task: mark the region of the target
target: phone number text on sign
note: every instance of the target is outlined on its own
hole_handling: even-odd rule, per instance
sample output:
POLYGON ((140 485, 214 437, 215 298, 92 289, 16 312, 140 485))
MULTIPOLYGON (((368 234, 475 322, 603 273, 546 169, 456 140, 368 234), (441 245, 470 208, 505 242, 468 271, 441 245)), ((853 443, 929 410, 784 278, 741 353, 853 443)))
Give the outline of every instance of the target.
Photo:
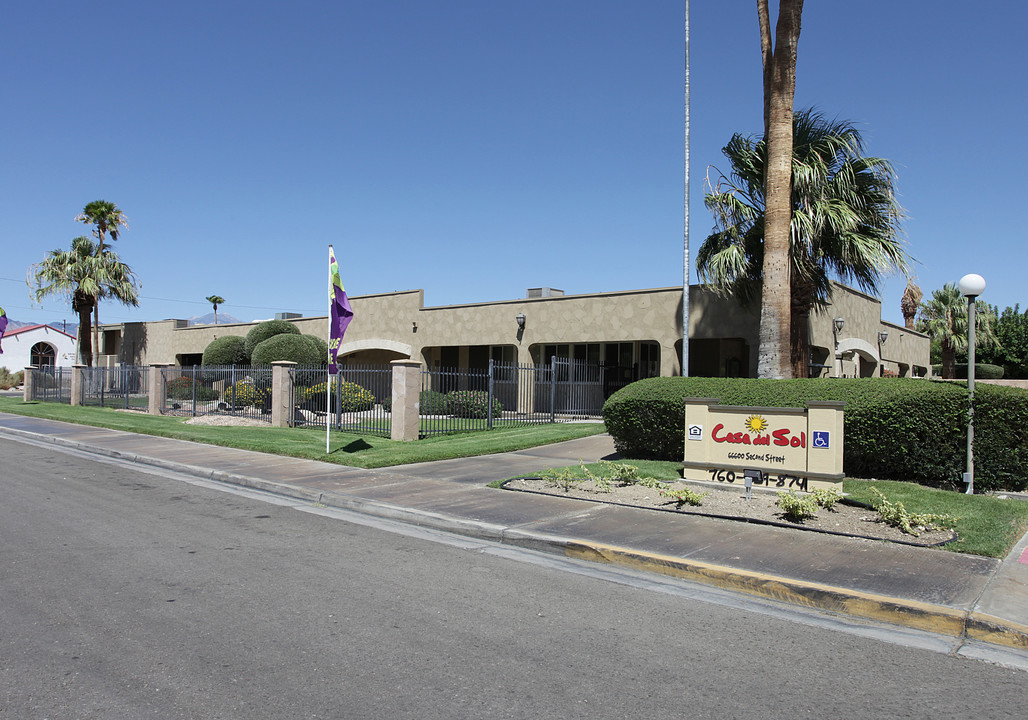
MULTIPOLYGON (((785 474, 777 474, 773 479, 770 473, 760 472, 760 479, 754 479, 754 484, 778 487, 794 488, 804 492, 808 490, 808 478, 785 474)), ((736 479, 736 472, 732 470, 720 469, 710 469, 711 481, 734 483, 736 479)))

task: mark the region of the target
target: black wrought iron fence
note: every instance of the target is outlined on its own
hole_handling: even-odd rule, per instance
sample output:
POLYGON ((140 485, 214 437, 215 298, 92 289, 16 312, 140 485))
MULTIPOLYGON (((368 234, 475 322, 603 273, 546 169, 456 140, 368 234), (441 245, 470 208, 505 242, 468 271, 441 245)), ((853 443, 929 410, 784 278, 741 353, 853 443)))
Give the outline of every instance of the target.
POLYGON ((71 403, 71 378, 72 368, 48 366, 25 371, 32 373, 32 395, 30 399, 39 402, 48 402, 71 403))
POLYGON ((86 405, 110 407, 147 412, 149 401, 148 397, 149 367, 119 366, 114 368, 92 367, 83 369, 83 386, 82 403, 86 405))
POLYGON ((220 366, 194 366, 185 368, 171 367, 160 369, 164 376, 165 395, 161 404, 161 413, 193 416, 204 415, 223 415, 248 418, 267 422, 271 420, 272 371, 270 367, 220 366))
POLYGON ((327 422, 336 430, 352 433, 389 437, 391 432, 390 408, 391 404, 392 368, 388 365, 368 365, 339 366, 337 375, 329 376, 325 367, 293 368, 293 389, 294 425, 325 427, 327 422))
POLYGON ((522 425, 572 421, 601 415, 604 398, 602 369, 579 361, 555 358, 548 365, 533 365, 490 361, 488 367, 483 369, 432 368, 424 371, 420 398, 421 434, 427 435, 522 425))

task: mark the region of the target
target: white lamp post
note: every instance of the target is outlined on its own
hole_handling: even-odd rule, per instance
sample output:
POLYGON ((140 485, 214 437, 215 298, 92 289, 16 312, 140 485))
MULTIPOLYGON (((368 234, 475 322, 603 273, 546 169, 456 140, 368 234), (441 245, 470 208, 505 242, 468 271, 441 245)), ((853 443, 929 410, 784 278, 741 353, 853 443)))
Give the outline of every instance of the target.
POLYGON ((968 299, 968 376, 969 408, 967 442, 967 470, 964 477, 967 487, 966 494, 974 494, 973 427, 973 406, 975 375, 976 306, 976 298, 984 292, 986 285, 985 281, 979 274, 968 274, 961 278, 958 284, 959 292, 968 299))

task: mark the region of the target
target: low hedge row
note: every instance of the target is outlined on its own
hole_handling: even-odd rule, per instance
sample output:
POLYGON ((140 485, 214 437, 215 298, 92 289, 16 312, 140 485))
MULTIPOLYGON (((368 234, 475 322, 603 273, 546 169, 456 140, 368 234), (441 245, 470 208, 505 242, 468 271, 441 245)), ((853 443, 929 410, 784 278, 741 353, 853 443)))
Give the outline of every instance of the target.
MULTIPOLYGON (((421 415, 436 415, 445 416, 449 415, 462 418, 487 419, 489 410, 488 393, 484 391, 463 390, 446 393, 430 390, 420 392, 419 399, 419 410, 421 415)), ((499 400, 494 397, 492 405, 494 417, 499 417, 503 411, 502 405, 499 400)), ((386 409, 391 411, 391 398, 385 398, 383 402, 386 409)))
MULTIPOLYGON (((1004 367, 998 365, 983 363, 975 363, 975 379, 984 379, 996 380, 1004 378, 1005 373, 1004 367)), ((955 379, 967 379, 968 375, 968 363, 959 363, 955 365, 955 379)), ((934 375, 941 378, 942 374, 942 364, 933 364, 932 366, 934 375)))
MULTIPOLYGON (((966 460, 967 390, 959 384, 910 379, 765 380, 706 378, 652 378, 631 384, 612 395, 604 405, 603 418, 619 452, 630 458, 681 460, 684 453, 684 400, 688 397, 717 398, 721 404, 761 407, 805 407, 810 400, 840 400, 846 402, 844 470, 848 476, 914 481, 924 485, 960 489, 966 460)), ((980 384, 975 394, 975 487, 981 491, 1000 489, 1023 492, 1028 486, 1028 391, 980 384)))

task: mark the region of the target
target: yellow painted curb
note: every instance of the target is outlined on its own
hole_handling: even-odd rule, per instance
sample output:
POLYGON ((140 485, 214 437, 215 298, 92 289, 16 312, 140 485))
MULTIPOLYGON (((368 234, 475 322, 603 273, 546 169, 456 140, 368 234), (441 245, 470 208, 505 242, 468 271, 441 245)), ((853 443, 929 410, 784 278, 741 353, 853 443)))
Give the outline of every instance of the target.
POLYGON ((606 545, 572 541, 567 543, 566 556, 573 558, 618 565, 680 578, 734 591, 794 604, 956 637, 965 633, 965 613, 950 608, 913 601, 899 601, 894 598, 748 571, 732 569, 707 563, 647 553, 606 545))
POLYGON ((968 619, 966 632, 968 638, 1022 650, 1028 650, 1028 626, 1003 620, 989 615, 973 613, 968 619))

